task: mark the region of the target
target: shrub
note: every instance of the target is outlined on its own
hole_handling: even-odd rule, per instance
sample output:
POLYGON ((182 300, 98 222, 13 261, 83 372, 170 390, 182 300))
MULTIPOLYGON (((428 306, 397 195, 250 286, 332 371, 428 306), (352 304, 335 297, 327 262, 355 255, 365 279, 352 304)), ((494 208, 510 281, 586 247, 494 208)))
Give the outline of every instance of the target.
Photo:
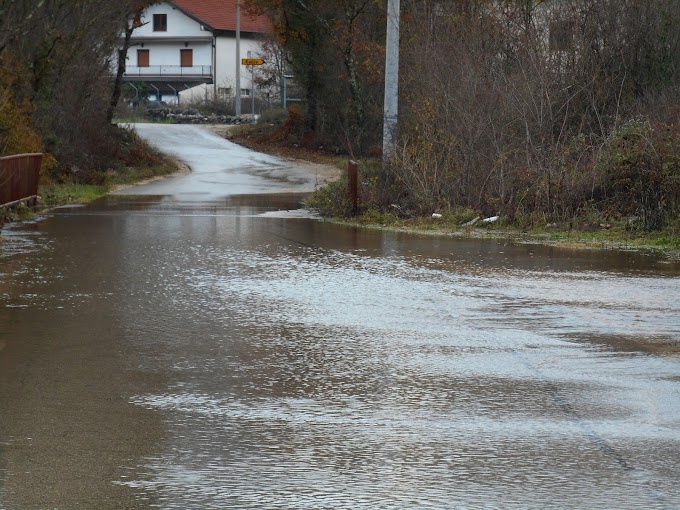
POLYGON ((258 118, 257 123, 261 125, 271 125, 277 127, 282 127, 286 122, 288 118, 288 110, 281 108, 273 108, 263 112, 258 118))
POLYGON ((680 132, 676 126, 664 124, 653 125, 648 121, 634 119, 621 127, 615 132, 606 145, 601 163, 605 165, 607 178, 606 189, 605 211, 614 216, 628 217, 632 226, 647 231, 660 229, 680 212, 680 132))
POLYGON ((0 156, 24 153, 42 152, 42 139, 30 124, 31 105, 26 101, 19 101, 14 92, 18 82, 17 73, 22 71, 20 67, 11 62, 2 61, 3 65, 0 69, 0 156))
POLYGON ((352 211, 352 206, 347 192, 348 180, 344 178, 328 184, 314 191, 305 201, 305 206, 309 208, 314 209, 324 216, 331 217, 347 217, 351 215, 352 211))

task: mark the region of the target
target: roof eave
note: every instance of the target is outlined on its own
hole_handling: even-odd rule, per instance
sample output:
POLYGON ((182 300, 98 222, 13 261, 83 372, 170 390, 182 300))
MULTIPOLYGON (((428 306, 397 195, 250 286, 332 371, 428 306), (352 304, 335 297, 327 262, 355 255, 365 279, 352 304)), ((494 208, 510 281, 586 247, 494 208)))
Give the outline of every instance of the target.
POLYGON ((167 0, 167 4, 168 3, 181 12, 190 18, 198 22, 208 30, 214 33, 216 29, 208 23, 180 6, 171 0, 167 0))
MULTIPOLYGON (((241 36, 247 38, 251 38, 255 39, 262 38, 266 35, 265 32, 251 31, 241 30, 240 33, 241 36)), ((236 36, 236 30, 227 30, 217 29, 213 31, 214 36, 217 37, 223 36, 234 37, 236 36)))

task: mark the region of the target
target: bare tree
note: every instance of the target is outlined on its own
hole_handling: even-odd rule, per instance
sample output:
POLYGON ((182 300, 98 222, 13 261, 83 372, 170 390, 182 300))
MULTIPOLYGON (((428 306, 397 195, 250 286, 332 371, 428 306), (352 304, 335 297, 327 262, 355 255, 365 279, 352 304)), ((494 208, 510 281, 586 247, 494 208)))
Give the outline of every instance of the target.
POLYGON ((62 170, 77 169, 85 175, 86 169, 109 164, 116 159, 117 143, 109 123, 113 99, 111 84, 111 58, 115 53, 132 13, 136 12, 147 3, 139 0, 123 0, 116 2, 101 0, 39 0, 0 0, 0 72, 12 72, 16 79, 12 82, 14 103, 28 106, 32 126, 42 137, 45 149, 56 157, 62 170))
POLYGON ((111 100, 107 112, 106 119, 108 123, 112 122, 115 110, 121 97, 123 79, 126 69, 126 62, 129 49, 131 45, 131 40, 134 30, 146 24, 141 22, 141 16, 145 8, 156 2, 150 1, 144 2, 139 2, 134 5, 130 5, 125 22, 123 32, 123 42, 121 47, 117 50, 116 55, 117 59, 116 72, 113 83, 113 90, 111 96, 111 100))
POLYGON ((490 213, 502 212, 514 217, 529 216, 542 221, 566 220, 591 202, 602 210, 612 201, 611 170, 599 163, 608 149, 610 140, 628 120, 660 100, 669 101, 680 84, 680 5, 670 0, 561 0, 522 0, 446 2, 414 1, 407 3, 403 40, 402 147, 399 161, 385 180, 394 192, 386 200, 403 204, 401 209, 422 212, 443 207, 470 207, 490 213))

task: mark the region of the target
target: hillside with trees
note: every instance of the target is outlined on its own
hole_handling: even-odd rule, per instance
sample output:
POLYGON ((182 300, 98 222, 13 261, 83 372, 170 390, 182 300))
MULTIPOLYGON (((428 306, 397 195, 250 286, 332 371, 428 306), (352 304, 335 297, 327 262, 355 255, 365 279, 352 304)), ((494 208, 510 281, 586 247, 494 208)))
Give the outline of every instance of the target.
MULTIPOLYGON (((675 0, 402 0, 399 143, 396 157, 386 167, 364 172, 362 195, 364 207, 411 216, 466 209, 487 215, 499 214, 517 224, 623 222, 630 230, 680 229, 680 4, 675 0)), ((275 40, 283 47, 296 78, 306 93, 302 110, 295 111, 297 131, 287 122, 286 135, 294 143, 337 148, 357 157, 375 152, 381 141, 385 16, 385 1, 345 0, 338 2, 284 0, 248 0, 252 7, 273 19, 275 40)), ((339 184, 336 194, 325 192, 314 202, 328 214, 348 214, 339 184)))
POLYGON ((46 178, 89 182, 101 179, 101 171, 137 163, 145 157, 133 135, 111 124, 111 104, 117 101, 112 71, 116 68, 115 56, 121 35, 134 23, 135 14, 152 2, 136 0, 122 0, 115 2, 99 0, 0 0, 0 152, 2 156, 26 152, 46 152, 43 169, 46 178))

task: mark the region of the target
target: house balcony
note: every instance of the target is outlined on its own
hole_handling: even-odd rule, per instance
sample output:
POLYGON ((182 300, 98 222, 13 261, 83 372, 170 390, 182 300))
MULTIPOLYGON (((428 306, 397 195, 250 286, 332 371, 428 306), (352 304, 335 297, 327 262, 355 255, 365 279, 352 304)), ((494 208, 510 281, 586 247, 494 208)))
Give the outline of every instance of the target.
POLYGON ((156 81, 161 82, 212 83, 212 65, 206 65, 180 66, 164 65, 152 65, 148 66, 126 66, 123 81, 138 81, 143 82, 156 81))

